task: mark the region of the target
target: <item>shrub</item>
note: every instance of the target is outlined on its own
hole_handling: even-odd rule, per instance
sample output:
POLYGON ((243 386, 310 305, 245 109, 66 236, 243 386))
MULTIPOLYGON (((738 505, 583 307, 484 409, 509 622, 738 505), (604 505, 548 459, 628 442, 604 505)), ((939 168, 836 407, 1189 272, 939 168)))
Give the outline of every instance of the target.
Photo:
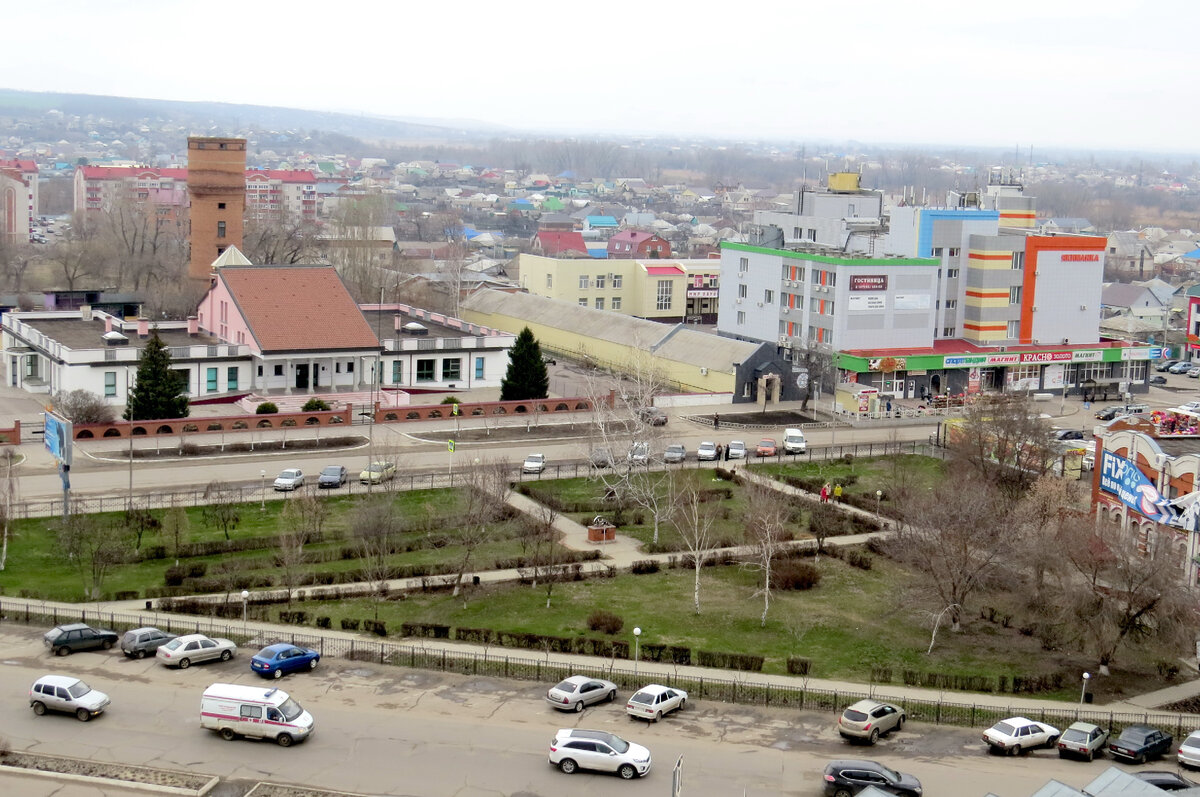
POLYGON ((447 404, 459 404, 461 403, 460 399, 455 396, 447 396, 441 400, 440 404, 446 405, 447 404))
POLYGON ((332 629, 332 621, 330 617, 326 616, 316 616, 316 627, 323 629, 332 629))
POLYGON ((811 659, 804 657, 788 657, 787 662, 787 670, 788 674, 805 676, 809 675, 811 671, 811 659))
POLYGON ((872 570, 873 558, 868 554, 860 550, 852 549, 845 552, 845 561, 852 566, 864 570, 872 570))
POLYGON ((186 570, 182 566, 172 565, 166 569, 164 579, 166 587, 174 587, 182 585, 186 570))
POLYGON ((656 560, 637 560, 632 563, 630 571, 634 574, 651 574, 659 572, 660 566, 656 560))
POLYGON ((772 581, 774 588, 782 590, 805 590, 813 588, 819 584, 821 577, 819 570, 809 562, 783 560, 777 563, 772 572, 772 581))
POLYGON ((360 620, 355 618, 343 618, 340 622, 342 630, 346 630, 357 631, 360 626, 360 620))
POLYGON ((316 397, 312 397, 303 405, 302 410, 304 412, 326 411, 330 409, 330 405, 322 399, 316 397))
POLYGON ((387 636, 386 621, 364 620, 362 622, 362 627, 364 631, 380 636, 387 636))
POLYGON ((599 631, 610 635, 614 635, 620 632, 623 627, 624 623, 623 619, 614 613, 604 610, 595 610, 588 616, 587 623, 589 629, 595 631, 599 631))
POLYGON ((747 671, 761 671, 763 665, 764 657, 744 654, 703 651, 699 651, 696 657, 698 666, 714 667, 747 671))
POLYGON ((261 403, 256 409, 256 414, 273 414, 278 413, 278 406, 273 402, 268 402, 261 403))

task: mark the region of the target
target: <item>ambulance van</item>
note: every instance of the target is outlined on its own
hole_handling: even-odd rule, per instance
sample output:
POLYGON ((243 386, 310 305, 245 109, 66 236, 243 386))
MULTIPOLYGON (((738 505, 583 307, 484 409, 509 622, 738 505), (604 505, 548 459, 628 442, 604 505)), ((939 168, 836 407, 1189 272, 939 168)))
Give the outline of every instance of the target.
POLYGON ((201 711, 201 727, 218 732, 226 741, 241 737, 271 739, 285 748, 310 736, 314 727, 314 718, 286 693, 276 688, 217 683, 207 688, 203 693, 201 711))

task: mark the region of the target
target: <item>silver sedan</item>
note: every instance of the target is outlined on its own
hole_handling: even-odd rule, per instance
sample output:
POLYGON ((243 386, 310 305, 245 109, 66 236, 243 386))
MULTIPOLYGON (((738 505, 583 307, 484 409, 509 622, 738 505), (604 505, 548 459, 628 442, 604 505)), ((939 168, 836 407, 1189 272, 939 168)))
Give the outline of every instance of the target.
POLYGON ((548 691, 545 699, 551 705, 560 710, 582 711, 585 706, 601 702, 614 700, 618 689, 614 683, 601 679, 577 675, 566 678, 548 691))
POLYGON ((201 634, 191 634, 179 637, 159 647, 156 652, 157 659, 165 665, 186 669, 193 663, 215 660, 228 661, 236 654, 237 646, 230 640, 222 638, 213 639, 201 634))

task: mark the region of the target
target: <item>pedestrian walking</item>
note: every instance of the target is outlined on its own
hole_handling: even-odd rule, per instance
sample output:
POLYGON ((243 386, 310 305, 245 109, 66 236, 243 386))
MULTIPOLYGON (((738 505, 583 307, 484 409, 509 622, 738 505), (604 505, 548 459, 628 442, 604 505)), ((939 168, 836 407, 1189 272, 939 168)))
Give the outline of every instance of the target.
POLYGON ((833 491, 834 501, 839 504, 842 503, 843 490, 843 486, 838 482, 834 487, 833 491))
POLYGON ((724 449, 724 461, 728 462, 730 458, 729 451, 729 447, 727 444, 724 449))
POLYGON ((820 503, 827 503, 828 501, 830 488, 828 483, 826 483, 821 487, 820 494, 820 503))
POLYGON ((713 429, 719 428, 719 414, 714 412, 713 419, 713 429))
POLYGON ((724 452, 724 448, 722 444, 718 443, 716 446, 716 450, 717 454, 716 458, 719 462, 722 458, 723 452, 724 452))
POLYGON ((892 404, 889 398, 886 403, 886 411, 889 416, 891 415, 892 411, 892 404))

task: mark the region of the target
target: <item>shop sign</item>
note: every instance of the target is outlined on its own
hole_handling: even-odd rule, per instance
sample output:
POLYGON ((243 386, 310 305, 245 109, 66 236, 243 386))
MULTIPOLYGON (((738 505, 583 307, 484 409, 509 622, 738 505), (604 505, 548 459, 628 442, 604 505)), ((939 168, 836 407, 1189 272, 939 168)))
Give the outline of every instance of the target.
POLYGON ((868 360, 868 370, 872 371, 893 372, 906 370, 906 357, 885 357, 883 358, 876 358, 868 360))
POLYGON ((850 275, 849 291, 887 291, 888 278, 886 275, 850 275))
POLYGON ((1151 348, 1127 348, 1121 350, 1121 360, 1140 360, 1151 359, 1151 348))
POLYGON ((1020 363, 1044 363, 1064 361, 1070 361, 1072 356, 1072 352, 1026 352, 1021 354, 1020 363))
POLYGON ((1094 253, 1089 254, 1064 254, 1060 257, 1062 262, 1099 262, 1099 255, 1094 253))
POLYGON ((1008 353, 1004 354, 999 354, 987 355, 985 364, 990 366, 999 365, 1018 365, 1021 361, 1021 355, 1018 353, 1008 353))
POLYGON ((718 298, 718 291, 710 289, 697 289, 691 288, 686 291, 687 298, 718 298))
POLYGON ((1100 485, 1100 489, 1118 497, 1122 503, 1150 519, 1160 522, 1169 522, 1173 516, 1168 500, 1162 495, 1151 481, 1136 467, 1135 463, 1127 458, 1118 456, 1106 450, 1102 451, 1100 485))
POLYGON ((986 363, 987 359, 986 355, 960 355, 956 356, 945 356, 943 360, 943 368, 982 365, 986 363))
POLYGON ((1097 362, 1103 360, 1103 353, 1099 350, 1088 350, 1084 351, 1075 351, 1072 353, 1071 362, 1097 362))

